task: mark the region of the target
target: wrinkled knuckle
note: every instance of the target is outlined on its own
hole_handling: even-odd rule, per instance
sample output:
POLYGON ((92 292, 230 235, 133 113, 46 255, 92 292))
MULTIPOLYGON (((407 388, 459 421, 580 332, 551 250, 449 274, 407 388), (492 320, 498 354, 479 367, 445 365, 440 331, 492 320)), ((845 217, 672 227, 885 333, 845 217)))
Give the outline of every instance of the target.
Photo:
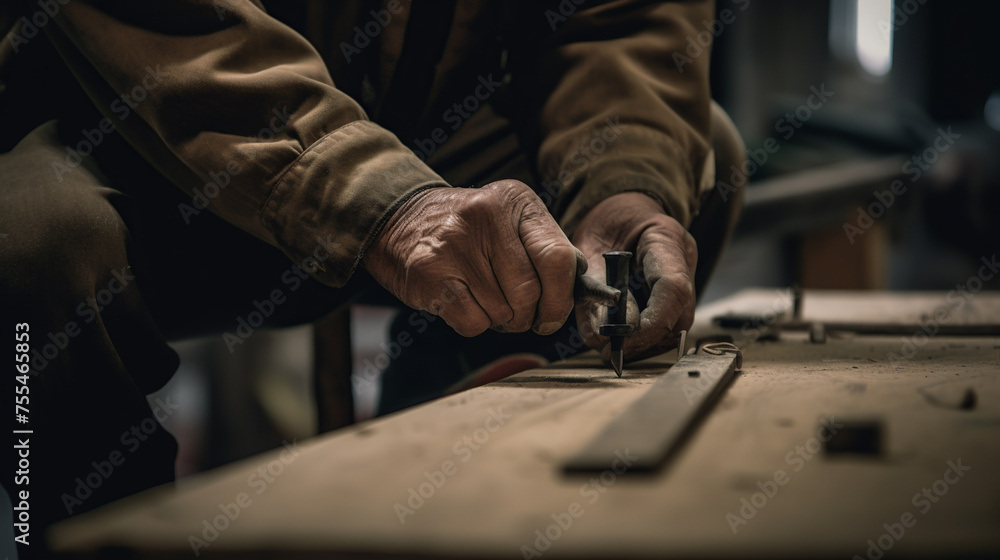
POLYGON ((695 298, 695 290, 694 285, 690 277, 685 275, 671 279, 670 288, 679 302, 686 304, 695 298))
POLYGON ((446 300, 447 304, 454 309, 460 310, 470 305, 475 304, 472 294, 466 289, 452 289, 449 294, 450 298, 446 300))
POLYGON ((509 194, 517 195, 532 192, 530 188, 527 185, 520 181, 512 179, 508 179, 494 183, 500 189, 509 194))
POLYGON ((473 220, 481 219, 486 216, 492 214, 497 205, 496 201, 497 197, 495 192, 490 190, 481 190, 471 192, 467 198, 461 212, 473 220))
POLYGON ((548 212, 544 204, 535 192, 527 185, 519 181, 513 180, 501 182, 501 190, 504 202, 511 207, 519 207, 528 216, 535 216, 543 213, 547 214, 548 212))
POLYGON ((501 180, 486 185, 479 189, 480 192, 487 193, 500 199, 510 200, 522 192, 520 187, 524 185, 518 181, 512 180, 501 180))
POLYGON ((567 242, 561 242, 552 244, 545 252, 546 262, 550 263, 555 270, 569 270, 575 273, 577 266, 577 251, 573 245, 567 242))
POLYGON ((418 258, 412 254, 403 256, 403 269, 406 275, 425 283, 435 281, 436 271, 436 267, 432 259, 422 258, 418 258))
POLYGON ((666 299, 662 302, 667 305, 686 308, 688 306, 692 305, 695 298, 695 291, 693 282, 691 276, 687 274, 678 273, 674 273, 663 277, 659 281, 665 289, 665 293, 666 299))
POLYGON ((685 230, 684 235, 685 244, 687 249, 697 251, 697 241, 690 232, 685 230))
POLYGON ((689 232, 687 235, 687 243, 685 246, 685 255, 692 267, 697 265, 699 255, 697 242, 693 236, 692 237, 689 232))

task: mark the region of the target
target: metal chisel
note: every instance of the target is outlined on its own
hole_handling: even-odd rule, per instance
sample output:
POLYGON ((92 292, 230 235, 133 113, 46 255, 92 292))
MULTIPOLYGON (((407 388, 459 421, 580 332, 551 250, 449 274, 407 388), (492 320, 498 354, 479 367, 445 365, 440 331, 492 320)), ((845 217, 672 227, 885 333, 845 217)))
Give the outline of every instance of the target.
POLYGON ((629 276, 629 271, 632 253, 627 251, 611 251, 603 254, 606 264, 606 280, 608 285, 619 291, 618 300, 614 306, 608 309, 608 323, 599 327, 599 334, 610 337, 611 349, 611 362, 618 377, 622 376, 623 358, 623 347, 625 337, 633 332, 633 326, 627 322, 627 311, 629 276))

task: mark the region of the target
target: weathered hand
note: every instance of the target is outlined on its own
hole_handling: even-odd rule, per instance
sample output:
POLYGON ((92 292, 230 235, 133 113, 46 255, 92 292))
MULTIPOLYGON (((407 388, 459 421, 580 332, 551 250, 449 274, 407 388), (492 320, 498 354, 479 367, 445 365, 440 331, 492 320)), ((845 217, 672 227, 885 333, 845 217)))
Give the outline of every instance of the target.
POLYGON ((540 334, 552 334, 563 324, 574 307, 573 292, 578 253, 535 193, 520 181, 506 180, 492 183, 477 189, 455 188, 433 188, 418 194, 401 206, 390 219, 363 259, 364 266, 378 282, 408 306, 439 315, 460 334, 472 337, 491 327, 500 331, 523 332, 530 328, 540 334))
MULTIPOLYGON (((575 232, 574 243, 585 255, 589 263, 588 274, 604 282, 605 264, 601 254, 614 250, 631 250, 645 278, 645 287, 638 281, 639 277, 634 270, 630 282, 628 319, 638 330, 625 339, 624 351, 626 360, 636 360, 661 353, 676 346, 678 332, 689 328, 693 320, 695 304, 694 273, 697 262, 697 247, 693 238, 680 223, 667 215, 658 201, 642 193, 622 193, 606 199, 588 213, 575 232), (640 313, 634 293, 638 289, 646 289, 650 297, 640 313)), ((610 340, 599 335, 597 327, 606 321, 606 308, 592 304, 577 306, 577 321, 586 343, 592 348, 600 349, 606 362, 610 360, 610 340)))

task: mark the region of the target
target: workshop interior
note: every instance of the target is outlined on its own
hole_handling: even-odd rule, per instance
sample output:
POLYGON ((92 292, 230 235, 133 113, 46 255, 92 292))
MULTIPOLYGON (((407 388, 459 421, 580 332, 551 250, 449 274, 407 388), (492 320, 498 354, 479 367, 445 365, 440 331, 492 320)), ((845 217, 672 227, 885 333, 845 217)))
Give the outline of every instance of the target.
MULTIPOLYGON (((737 232, 699 303, 706 304, 750 287, 838 290, 947 291, 978 270, 981 256, 991 257, 1000 235, 996 213, 1000 208, 1000 168, 995 156, 1000 148, 1000 68, 990 62, 997 45, 989 24, 999 8, 991 2, 925 2, 912 14, 892 15, 906 25, 876 26, 878 33, 859 38, 858 8, 877 22, 888 21, 889 3, 756 0, 752 5, 719 1, 717 10, 732 9, 735 19, 712 41, 712 96, 728 111, 744 138, 752 164, 736 173, 736 181, 749 178, 748 200, 737 232), (906 190, 897 195, 867 172, 904 179, 906 190), (948 139, 947 149, 924 152, 947 127, 961 138, 948 139), (902 157, 900 165, 867 169, 866 164, 902 157), (773 152, 764 147, 769 138, 776 142, 773 152), (775 187, 757 199, 754 191, 775 187)), ((310 326, 256 335, 252 345, 231 354, 219 336, 181 342, 182 367, 167 389, 193 405, 188 413, 166 421, 191 440, 182 443, 178 466, 184 474, 204 470, 274 447, 287 437, 305 437, 317 431, 311 392, 312 343, 310 326)), ((350 309, 356 415, 359 421, 374 416, 378 374, 395 308, 359 304, 350 309)), ((293 20, 306 14, 283 5, 272 10, 293 20)), ((987 281, 985 291, 998 289, 987 281)), ((733 177, 719 177, 731 185, 733 177)))
MULTIPOLYGON (((179 558, 193 556, 244 558, 778 558, 1000 558, 1000 276, 995 259, 1000 239, 1000 3, 986 0, 716 0, 715 14, 666 65, 680 65, 711 50, 711 97, 731 118, 745 145, 745 161, 714 177, 718 192, 745 191, 741 218, 698 302, 694 324, 669 351, 642 361, 625 363, 620 374, 595 352, 574 353, 508 376, 459 381, 443 395, 387 414, 379 411, 382 371, 409 343, 398 323, 412 312, 385 297, 362 297, 311 325, 255 330, 244 341, 216 334, 170 342, 180 357, 179 370, 147 400, 178 444, 175 487, 154 489, 53 525, 45 540, 59 558, 179 558)), ((317 0, 263 1, 271 15, 317 43, 317 0)), ((627 337, 628 331, 611 315, 607 332, 627 337)), ((339 46, 318 43, 323 56, 339 56, 339 46)))

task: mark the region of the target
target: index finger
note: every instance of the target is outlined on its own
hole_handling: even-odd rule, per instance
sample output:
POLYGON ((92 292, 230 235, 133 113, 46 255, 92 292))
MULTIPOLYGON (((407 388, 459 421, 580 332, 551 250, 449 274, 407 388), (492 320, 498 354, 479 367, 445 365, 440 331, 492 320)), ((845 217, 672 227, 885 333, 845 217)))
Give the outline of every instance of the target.
POLYGON ((524 247, 538 276, 541 286, 541 294, 537 305, 533 329, 537 333, 545 335, 553 333, 563 325, 574 307, 574 287, 577 271, 577 250, 570 242, 553 218, 538 201, 539 208, 533 208, 526 210, 519 227, 519 233, 524 247))

